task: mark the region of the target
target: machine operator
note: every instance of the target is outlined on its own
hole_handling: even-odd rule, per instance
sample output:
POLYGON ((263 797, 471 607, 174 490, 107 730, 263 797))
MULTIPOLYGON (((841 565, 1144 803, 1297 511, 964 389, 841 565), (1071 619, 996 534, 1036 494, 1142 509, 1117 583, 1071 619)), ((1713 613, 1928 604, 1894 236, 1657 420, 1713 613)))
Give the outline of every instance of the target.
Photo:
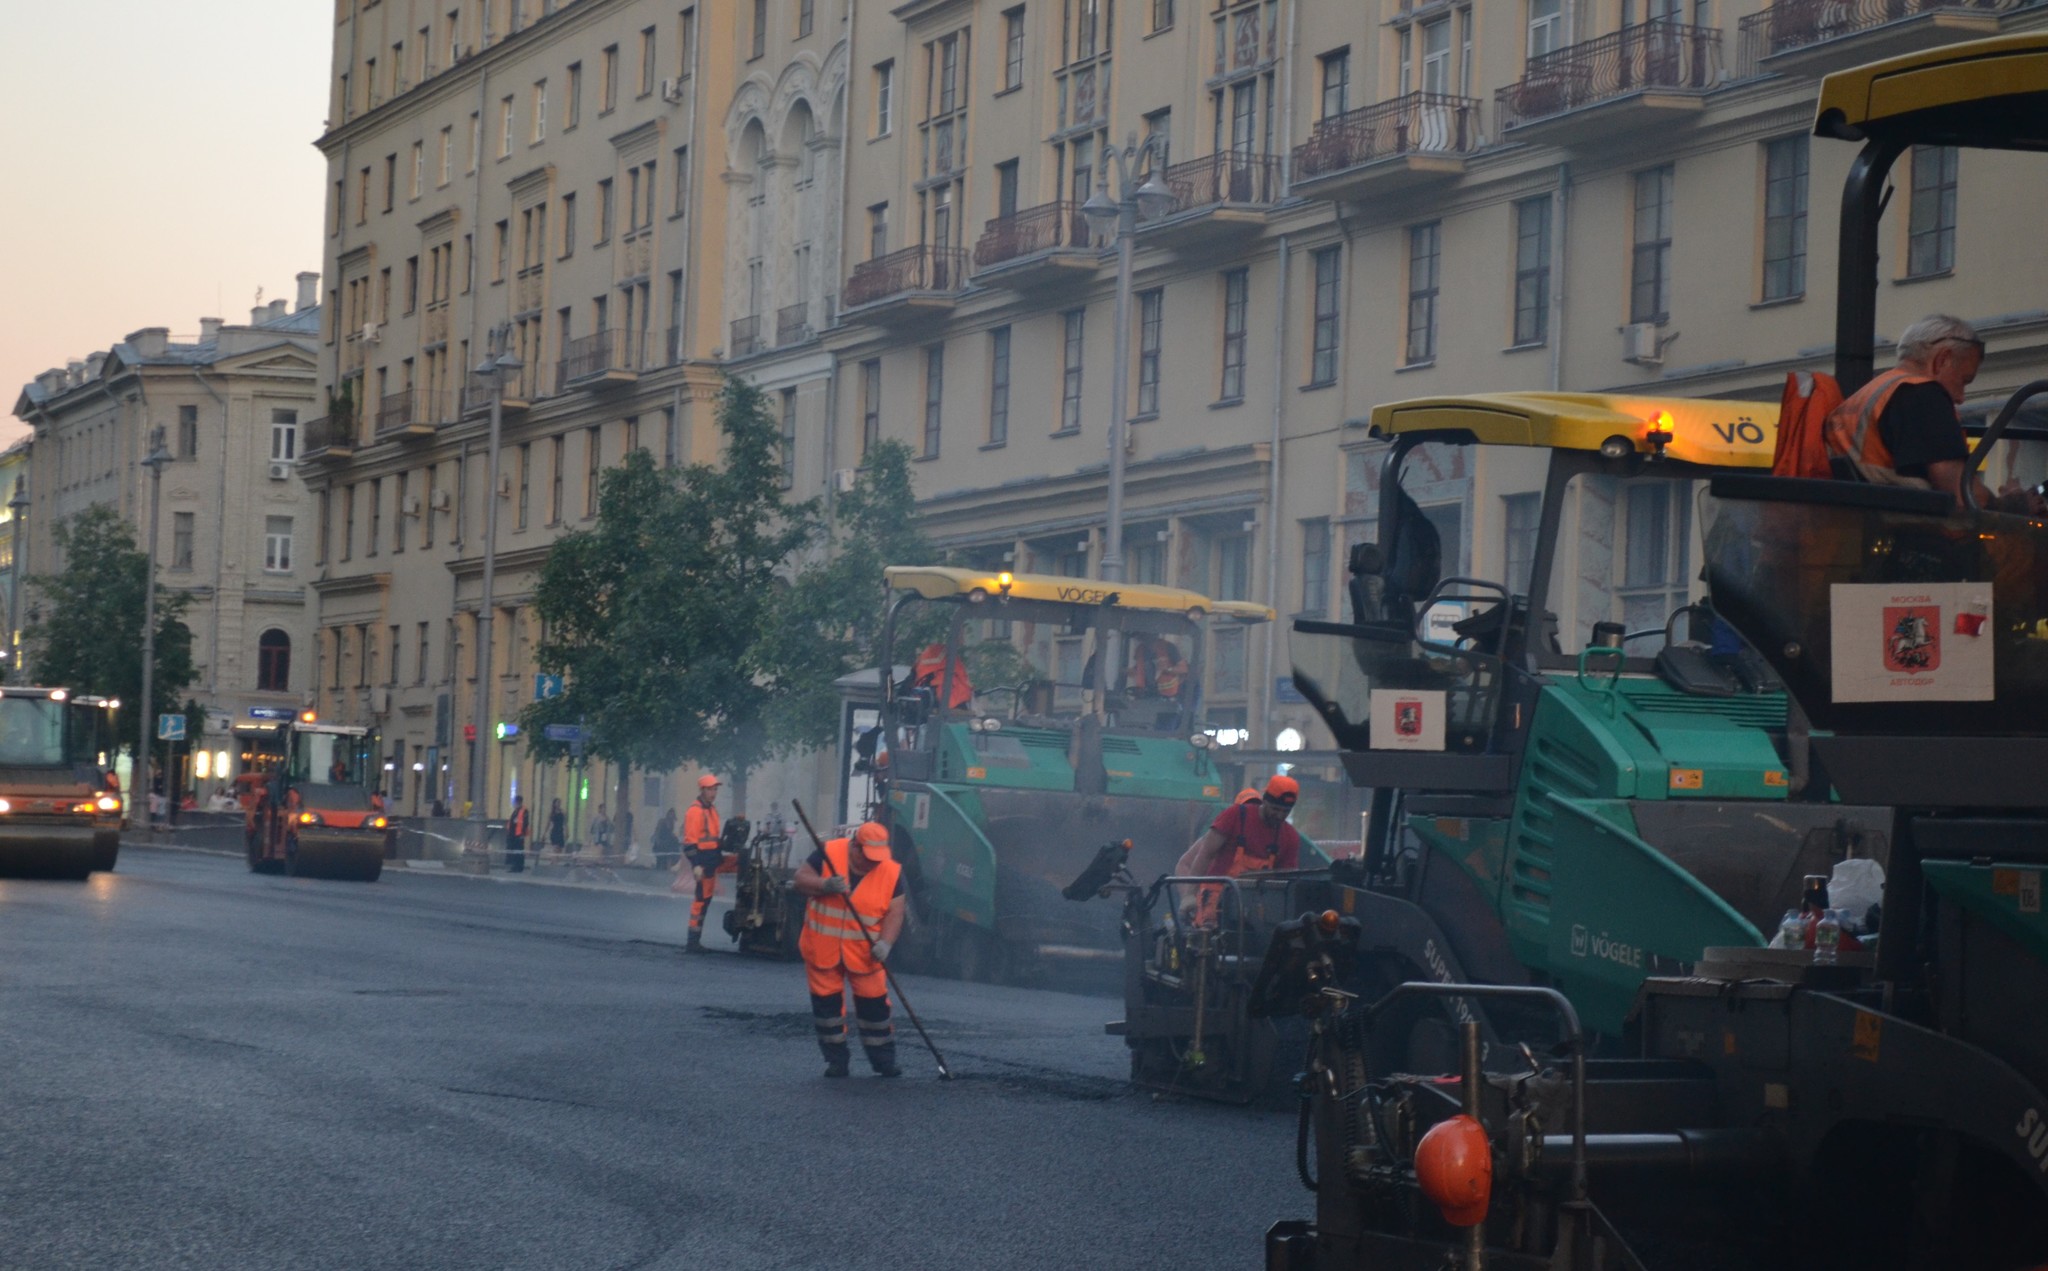
MULTIPOLYGON (((1837 477, 1941 490, 1959 502, 1962 476, 1970 450, 1956 410, 1982 365, 1985 345, 1971 324, 1950 315, 1934 314, 1909 325, 1898 338, 1896 367, 1877 375, 1828 415, 1823 435, 1837 477)), ((1995 496, 1980 481, 1974 491, 1977 506, 2010 512, 2038 514, 2045 510, 2041 496, 2010 482, 1995 496)))
MULTIPOLYGON (((1218 815, 1205 834, 1191 846, 1178 862, 1175 872, 1182 875, 1235 877, 1257 871, 1298 869, 1302 837, 1288 821, 1300 794, 1297 780, 1284 774, 1270 777, 1256 802, 1242 798, 1218 815)), ((1199 898, 1188 906, 1190 920, 1199 925, 1214 925, 1222 887, 1207 884, 1199 889, 1199 898)))
POLYGON ((850 838, 831 839, 809 857, 793 878, 794 890, 809 898, 798 946, 805 965, 819 1046, 827 1062, 826 1078, 847 1078, 850 1057, 844 1013, 845 982, 851 981, 859 1033, 868 1062, 877 1076, 893 1078, 902 1075, 896 1061, 887 978, 883 966, 905 921, 906 903, 900 865, 893 860, 887 827, 870 820, 861 824, 850 838))

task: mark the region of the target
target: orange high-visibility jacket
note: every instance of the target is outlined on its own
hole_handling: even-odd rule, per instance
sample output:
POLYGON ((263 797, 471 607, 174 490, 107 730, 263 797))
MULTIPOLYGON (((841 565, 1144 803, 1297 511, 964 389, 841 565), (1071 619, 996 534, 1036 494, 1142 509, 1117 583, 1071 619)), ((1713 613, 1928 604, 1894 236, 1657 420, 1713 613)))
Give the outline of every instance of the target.
POLYGON ((1930 377, 1895 368, 1876 376, 1828 415, 1824 433, 1829 455, 1833 458, 1845 459, 1869 480, 1890 484, 1901 480, 1895 474, 1893 457, 1875 423, 1896 391, 1905 385, 1932 382, 1930 377))
MULTIPOLYGON (((894 859, 874 864, 854 886, 850 896, 822 895, 809 899, 799 943, 801 956, 808 965, 827 968, 842 965, 853 974, 868 974, 880 969, 869 947, 869 937, 881 939, 882 923, 894 899, 901 867, 894 859), (868 935, 862 934, 862 921, 868 935)), ((850 839, 842 838, 825 842, 823 849, 831 875, 853 880, 849 868, 850 839)))
POLYGON ((686 808, 683 820, 683 843, 686 848, 699 851, 713 851, 719 848, 722 826, 715 808, 706 807, 702 802, 693 802, 686 808))

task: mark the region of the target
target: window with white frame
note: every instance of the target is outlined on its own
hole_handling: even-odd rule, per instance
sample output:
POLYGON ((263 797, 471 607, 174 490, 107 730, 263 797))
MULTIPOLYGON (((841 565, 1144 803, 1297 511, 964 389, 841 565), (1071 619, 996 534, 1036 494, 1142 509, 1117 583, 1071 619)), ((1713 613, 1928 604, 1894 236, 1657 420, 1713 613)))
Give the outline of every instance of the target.
POLYGON ((1085 310, 1073 309, 1062 314, 1063 335, 1062 348, 1062 397, 1058 432, 1063 433, 1077 432, 1080 426, 1083 373, 1083 345, 1085 310))
POLYGON ((1407 329, 1404 359, 1409 366, 1429 363, 1436 358, 1437 326, 1437 309, 1441 248, 1441 222, 1430 223, 1409 228, 1407 329))
POLYGON ((987 446, 994 447, 1006 444, 1009 407, 1011 368, 1010 358, 1011 344, 1011 327, 1003 326, 990 331, 990 396, 987 437, 987 446))
POLYGON ((287 573, 292 570, 293 518, 286 516, 267 516, 265 524, 265 539, 264 568, 266 572, 287 573))
POLYGON ((296 445, 298 425, 298 410, 286 408, 272 408, 271 415, 270 457, 273 462, 293 462, 297 456, 296 445))
POLYGON ((1314 278, 1310 380, 1311 386, 1333 384, 1337 377, 1339 338, 1341 248, 1332 246, 1314 251, 1312 257, 1314 278))
POLYGON ((1945 146, 1919 146, 1911 150, 1911 197, 1908 221, 1907 277, 1935 276, 1954 269, 1959 161, 1958 148, 1945 146))
POLYGON ((1223 293, 1220 400, 1226 402, 1242 400, 1244 395, 1248 320, 1248 269, 1241 268, 1224 272, 1223 293))
POLYGON ((1634 225, 1630 321, 1634 323, 1662 323, 1669 319, 1670 308, 1674 167, 1667 164, 1635 174, 1634 225))
POLYGON ((1551 196, 1544 195, 1518 201, 1513 206, 1516 241, 1514 305, 1511 343, 1515 346, 1537 345, 1547 341, 1547 322, 1550 299, 1551 196))
POLYGON ((1808 184, 1808 138, 1803 134, 1778 139, 1765 145, 1765 208, 1761 299, 1768 302, 1804 295, 1806 278, 1806 235, 1808 184))
POLYGON ((1136 413, 1140 416, 1153 416, 1159 413, 1159 392, 1163 318, 1163 288, 1155 288, 1139 293, 1139 327, 1138 372, 1136 413))

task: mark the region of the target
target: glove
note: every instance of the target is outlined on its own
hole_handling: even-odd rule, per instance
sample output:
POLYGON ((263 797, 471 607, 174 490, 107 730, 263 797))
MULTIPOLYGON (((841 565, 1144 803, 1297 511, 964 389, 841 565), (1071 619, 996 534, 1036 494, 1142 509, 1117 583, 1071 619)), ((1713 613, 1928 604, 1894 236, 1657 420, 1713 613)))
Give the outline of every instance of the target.
POLYGON ((877 962, 886 962, 887 958, 893 947, 890 941, 883 939, 876 939, 872 945, 872 952, 877 962))
POLYGON ((838 875, 834 875, 823 880, 822 889, 823 894, 844 896, 850 894, 850 887, 846 879, 838 875))

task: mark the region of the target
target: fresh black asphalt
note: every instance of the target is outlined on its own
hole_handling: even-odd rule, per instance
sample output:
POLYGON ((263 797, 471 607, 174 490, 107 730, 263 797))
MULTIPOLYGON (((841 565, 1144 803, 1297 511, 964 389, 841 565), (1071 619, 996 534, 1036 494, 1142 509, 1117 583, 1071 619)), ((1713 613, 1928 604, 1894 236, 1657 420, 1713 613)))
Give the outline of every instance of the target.
POLYGON ((127 847, 116 872, 85 883, 0 879, 0 1268, 581 1268, 774 1269, 1258 1267, 1265 1226, 1311 1209, 1294 1176, 1292 1116, 1153 1099, 1129 1089, 1122 1043, 1101 1031, 1120 1005, 1104 997, 910 978, 905 986, 960 1079, 943 1084, 899 1012, 904 1080, 822 1081, 800 967, 729 955, 682 956, 685 903, 663 895, 389 871, 373 885, 253 876, 235 858, 127 847))

